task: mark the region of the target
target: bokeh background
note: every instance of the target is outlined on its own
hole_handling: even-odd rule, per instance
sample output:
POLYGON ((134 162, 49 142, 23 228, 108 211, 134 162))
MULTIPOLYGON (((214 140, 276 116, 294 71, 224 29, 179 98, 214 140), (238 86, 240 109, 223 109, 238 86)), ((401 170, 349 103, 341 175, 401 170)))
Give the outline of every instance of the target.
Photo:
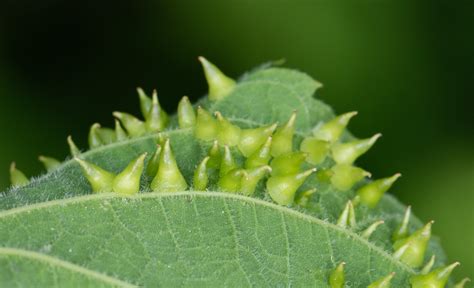
POLYGON ((474 277, 474 115, 473 111, 474 59, 474 1, 442 1, 366 0, 353 1, 315 0, 268 0, 212 1, 208 0, 130 1, 3 0, 0 9, 0 170, 0 190, 8 186, 8 166, 13 159, 27 175, 36 175, 43 170, 36 159, 41 154, 64 158, 67 154, 66 137, 71 133, 80 147, 85 147, 88 128, 95 121, 111 126, 113 109, 139 113, 135 87, 157 88, 163 107, 173 112, 180 97, 188 94, 193 100, 206 92, 206 85, 196 57, 202 54, 218 65, 228 74, 236 77, 248 69, 265 61, 286 58, 286 66, 306 71, 325 85, 318 96, 333 106, 338 113, 356 110, 361 114, 351 122, 351 130, 361 138, 381 131, 385 137, 358 163, 379 178, 399 171, 404 175, 392 190, 403 202, 411 204, 419 217, 426 221, 435 219, 434 233, 440 236, 451 261, 458 260, 464 264, 454 273, 458 279, 464 276, 474 277))

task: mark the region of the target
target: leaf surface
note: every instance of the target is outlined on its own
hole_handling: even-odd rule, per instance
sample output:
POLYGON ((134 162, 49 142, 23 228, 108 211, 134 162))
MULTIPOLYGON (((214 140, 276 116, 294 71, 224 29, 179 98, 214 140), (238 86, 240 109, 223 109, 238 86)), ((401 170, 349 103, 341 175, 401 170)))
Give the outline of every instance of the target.
MULTIPOLYGON (((413 271, 394 259, 387 253, 353 233, 322 220, 265 201, 236 195, 220 193, 183 192, 170 194, 150 193, 124 199, 113 194, 100 194, 34 205, 3 212, 0 216, 0 231, 10 231, 0 236, 0 243, 9 248, 40 253, 58 261, 65 262, 123 282, 138 286, 199 287, 238 285, 243 287, 308 286, 326 287, 326 273, 342 260, 347 262, 347 277, 355 287, 365 286, 382 276, 393 271, 398 273, 400 281, 413 271)), ((0 249, 0 260, 8 256, 14 259, 10 269, 1 269, 0 278, 14 283, 30 277, 31 271, 23 262, 32 260, 22 255, 7 254, 0 249)), ((48 263, 49 271, 56 279, 67 279, 68 272, 53 263, 48 263)), ((406 282, 395 282, 397 288, 406 282)), ((102 283, 101 279, 96 279, 97 283, 102 283)))

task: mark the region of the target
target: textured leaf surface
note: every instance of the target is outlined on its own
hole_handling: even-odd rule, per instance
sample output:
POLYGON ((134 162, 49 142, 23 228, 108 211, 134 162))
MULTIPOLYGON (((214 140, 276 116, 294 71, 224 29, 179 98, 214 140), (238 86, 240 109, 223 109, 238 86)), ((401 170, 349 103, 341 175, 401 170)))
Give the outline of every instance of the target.
MULTIPOLYGON (((394 288, 409 285, 407 276, 416 272, 392 257, 391 233, 401 220, 405 207, 387 194, 375 210, 362 206, 357 209, 357 227, 350 231, 334 225, 346 202, 354 197, 354 190, 341 192, 311 176, 302 189, 317 187, 318 191, 306 208, 297 207, 287 208, 272 204, 261 185, 255 198, 212 192, 195 192, 189 191, 172 194, 147 193, 151 179, 142 176, 142 193, 134 197, 122 198, 112 194, 91 195, 91 189, 75 161, 66 161, 57 170, 32 180, 29 185, 3 192, 0 199, 0 276, 2 283, 20 286, 38 282, 43 286, 61 286, 65 283, 75 286, 224 286, 307 286, 326 287, 328 274, 340 261, 346 261, 348 285, 355 287, 364 286, 395 270, 394 288), (386 221, 367 241, 356 234, 378 220, 386 221)), ((309 134, 315 125, 334 117, 332 110, 313 96, 320 84, 304 73, 280 68, 268 68, 245 75, 229 96, 217 102, 203 100, 199 103, 211 112, 219 111, 233 123, 243 127, 256 127, 263 124, 284 123, 293 111, 298 111, 295 144, 309 134)), ((148 161, 156 146, 157 135, 148 135, 97 148, 82 154, 82 158, 113 172, 119 172, 133 159, 144 152, 149 152, 148 161)), ((193 171, 206 154, 210 144, 196 140, 191 129, 178 129, 176 117, 172 117, 170 129, 162 133, 169 138, 180 169, 189 185, 192 183, 193 171)), ((446 259, 438 242, 431 240, 427 255, 437 254, 437 267, 446 259)), ((421 227, 421 222, 414 217, 410 222, 411 230, 421 227)))
MULTIPOLYGON (((309 286, 326 287, 326 273, 343 259, 348 263, 348 277, 355 287, 361 287, 392 271, 396 271, 401 278, 412 271, 380 249, 355 234, 313 217, 260 200, 220 193, 196 193, 184 192, 175 194, 144 194, 131 198, 122 198, 109 194, 94 195, 68 200, 63 200, 21 208, 0 214, 0 230, 10 232, 0 236, 1 243, 7 247, 42 253, 54 259, 73 264, 117 280, 137 285, 181 287, 236 285, 247 286, 309 286)), ((1 278, 14 282, 29 278, 31 270, 24 262, 35 262, 22 254, 6 253, 0 249, 0 259, 8 256, 16 261, 1 271, 1 278)), ((59 282, 73 272, 48 260, 48 275, 52 274, 59 282)), ((91 278, 87 281, 104 284, 101 278, 91 278)))

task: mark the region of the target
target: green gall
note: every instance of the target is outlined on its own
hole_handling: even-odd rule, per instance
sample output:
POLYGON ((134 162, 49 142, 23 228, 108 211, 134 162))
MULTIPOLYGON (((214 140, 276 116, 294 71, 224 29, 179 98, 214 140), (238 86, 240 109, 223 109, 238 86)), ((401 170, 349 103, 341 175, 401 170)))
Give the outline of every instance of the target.
POLYGON ((242 129, 240 135, 240 139, 238 144, 238 148, 242 154, 246 157, 248 157, 256 152, 268 139, 272 135, 276 128, 278 124, 272 124, 272 125, 251 129, 242 129))
POLYGON ((99 134, 99 130, 101 127, 99 123, 94 123, 90 128, 88 136, 88 141, 90 149, 93 149, 101 146, 105 144, 101 138, 99 134))
POLYGON ((423 267, 420 272, 420 274, 428 274, 431 270, 435 262, 436 255, 432 255, 430 259, 423 267))
POLYGON ((203 57, 198 58, 202 65, 209 88, 208 96, 210 101, 216 101, 220 100, 224 98, 232 92, 236 85, 236 82, 232 79, 223 74, 216 66, 203 57))
POLYGON ((188 186, 184 178, 179 169, 172 151, 171 148, 169 139, 166 139, 160 154, 160 158, 158 170, 156 175, 151 184, 151 189, 156 192, 171 192, 184 191, 188 186))
POLYGON ((420 229, 416 231, 411 235, 403 239, 396 241, 393 246, 395 250, 394 257, 395 257, 404 263, 413 268, 417 268, 422 265, 425 254, 426 249, 431 235, 431 227, 434 221, 431 221, 424 226, 420 229))
POLYGON ((150 160, 148 161, 147 170, 146 172, 149 177, 154 177, 156 174, 158 170, 160 159, 161 151, 161 147, 158 143, 156 146, 156 149, 150 160))
POLYGON ((194 173, 193 180, 193 185, 195 190, 202 191, 206 190, 207 186, 208 186, 209 178, 207 171, 207 164, 210 158, 209 156, 206 156, 200 163, 197 167, 194 173))
POLYGON ((341 262, 331 273, 329 276, 329 284, 331 288, 343 288, 345 283, 345 278, 344 267, 346 263, 345 262, 341 262))
POLYGON ((144 160, 148 153, 144 153, 134 160, 120 173, 114 178, 113 183, 113 191, 121 194, 130 195, 138 193, 140 188, 140 181, 144 168, 144 160))
POLYGON ((218 130, 217 121, 206 111, 202 107, 198 106, 197 109, 197 116, 196 121, 195 134, 196 138, 204 141, 208 141, 215 140, 217 136, 217 128, 218 130))
POLYGON ((12 186, 17 187, 25 186, 25 185, 29 184, 30 181, 29 180, 22 171, 18 170, 16 167, 16 163, 14 162, 12 162, 10 166, 10 181, 12 185, 12 186))
POLYGON ((273 137, 273 142, 271 151, 272 157, 276 157, 286 153, 292 152, 293 148, 293 139, 295 127, 296 113, 297 112, 293 112, 290 117, 288 121, 282 126, 277 129, 273 137))
POLYGON ((217 185, 219 189, 225 192, 238 193, 240 190, 243 179, 247 179, 248 175, 246 171, 242 169, 234 169, 225 175, 220 177, 218 181, 217 185))
POLYGON ((370 138, 360 140, 356 140, 346 143, 337 143, 331 148, 332 156, 336 163, 341 164, 353 164, 356 159, 365 153, 374 145, 378 138, 382 135, 379 133, 370 138))
POLYGON ((139 98, 140 105, 140 109, 142 114, 145 119, 147 119, 150 110, 152 105, 152 99, 148 97, 142 88, 138 87, 137 90, 139 98))
POLYGON ((305 160, 306 154, 302 152, 290 152, 273 158, 270 164, 272 168, 272 175, 285 175, 299 173, 301 166, 305 160))
POLYGON ((469 278, 464 278, 464 279, 454 285, 453 288, 464 288, 467 283, 471 281, 469 278))
POLYGON ((55 158, 43 156, 39 156, 38 159, 44 166, 48 172, 54 171, 56 169, 61 165, 61 162, 55 158))
POLYGON ((231 152, 228 146, 224 146, 224 154, 221 160, 221 162, 219 172, 219 176, 221 177, 225 175, 231 171, 237 168, 237 165, 231 152))
POLYGON ((215 140, 212 145, 208 152, 209 160, 207 166, 210 168, 218 169, 220 167, 222 158, 220 149, 219 144, 217 140, 215 140))
POLYGON ((341 191, 346 191, 352 188, 356 183, 360 181, 366 177, 370 177, 371 175, 370 173, 358 167, 346 164, 339 164, 332 167, 330 171, 331 175, 330 180, 332 185, 337 189, 341 191))
POLYGON ((67 139, 67 141, 69 148, 71 156, 75 157, 79 156, 81 152, 74 142, 72 138, 72 136, 68 136, 67 139))
POLYGON ((215 115, 217 119, 217 139, 222 145, 235 146, 239 143, 241 130, 239 127, 231 123, 226 119, 223 117, 221 113, 217 111, 215 115))
POLYGON ((313 135, 315 139, 322 140, 331 143, 333 143, 339 140, 340 136, 348 124, 351 118, 358 114, 355 111, 354 112, 350 112, 340 115, 329 121, 321 125, 316 127, 313 131, 313 135))
POLYGON ((356 192, 360 201, 361 202, 370 207, 373 208, 378 204, 383 195, 393 184, 402 174, 398 173, 390 177, 376 180, 362 187, 356 192))
POLYGON ((408 236, 408 226, 411 214, 411 206, 408 206, 406 209, 402 222, 395 230, 392 236, 393 243, 408 236))
POLYGON ((196 122, 196 114, 193 107, 190 102, 188 96, 183 96, 178 105, 177 112, 179 127, 182 128, 190 128, 195 126, 196 122))
POLYGON ((163 130, 166 126, 168 121, 168 117, 166 113, 161 107, 159 103, 157 94, 156 90, 153 91, 152 100, 152 104, 145 119, 146 119, 145 124, 145 128, 147 132, 151 133, 155 133, 163 130))
POLYGON ((245 168, 253 168, 266 165, 268 164, 271 158, 271 150, 272 138, 273 137, 269 136, 264 144, 257 150, 246 159, 245 164, 245 168))
POLYGON ((361 235, 363 238, 368 240, 370 237, 375 231, 378 227, 379 226, 385 222, 382 220, 378 221, 377 221, 372 224, 361 233, 361 235))
POLYGON ((127 139, 128 139, 128 137, 127 133, 123 128, 120 123, 121 122, 116 119, 115 120, 115 132, 117 141, 123 141, 127 139))
POLYGON ((80 166, 82 170, 84 175, 90 184, 92 188, 92 192, 94 193, 109 192, 113 192, 113 181, 115 177, 112 173, 101 168, 94 164, 85 161, 76 157, 75 160, 80 166))
POLYGON ((144 135, 147 131, 145 125, 145 123, 134 116, 130 114, 122 112, 113 112, 113 116, 117 118, 121 123, 126 130, 128 134, 129 135, 133 138, 134 137, 139 137, 144 135))
POLYGON ((314 137, 308 137, 303 140, 300 145, 300 150, 306 153, 307 157, 306 156, 306 161, 314 165, 317 165, 323 162, 328 154, 330 147, 330 142, 323 140, 318 139, 314 137))
POLYGON ((298 189, 310 175, 316 171, 316 167, 300 173, 285 175, 279 175, 275 176, 273 175, 268 179, 266 184, 267 190, 272 200, 281 205, 288 205, 294 203, 295 194, 298 189))
POLYGON ((305 207, 307 206, 310 201, 310 200, 314 193, 316 193, 317 189, 315 188, 314 188, 302 192, 298 194, 295 200, 295 203, 300 206, 305 207))
POLYGON ((246 174, 242 179, 240 191, 243 194, 248 196, 253 195, 260 180, 264 178, 267 174, 271 173, 272 170, 270 166, 260 166, 262 167, 258 167, 246 170, 246 174))
POLYGON ((411 286, 413 288, 444 288, 448 281, 451 272, 459 265, 459 261, 448 266, 443 267, 436 269, 431 272, 427 274, 422 274, 413 276, 410 280, 411 286))
POLYGON ((337 226, 344 228, 354 228, 356 225, 356 219, 354 207, 352 201, 348 201, 345 206, 338 219, 336 223, 337 226))
POLYGON ((374 282, 367 287, 370 288, 390 288, 391 286, 390 281, 391 283, 391 281, 395 275, 394 271, 393 273, 390 274, 374 282))

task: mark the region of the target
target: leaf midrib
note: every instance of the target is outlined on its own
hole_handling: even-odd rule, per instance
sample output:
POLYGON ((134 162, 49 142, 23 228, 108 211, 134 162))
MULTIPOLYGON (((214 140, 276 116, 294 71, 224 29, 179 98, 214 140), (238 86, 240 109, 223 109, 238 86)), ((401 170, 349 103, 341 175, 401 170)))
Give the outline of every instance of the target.
POLYGON ((212 191, 183 191, 179 192, 165 193, 158 192, 146 193, 142 193, 130 196, 121 195, 116 193, 106 193, 94 194, 50 201, 28 205, 3 211, 0 211, 0 221, 5 218, 23 213, 27 213, 36 210, 46 209, 50 207, 79 203, 96 200, 116 198, 137 199, 143 199, 152 198, 156 199, 165 198, 193 197, 197 198, 199 197, 218 198, 226 200, 237 200, 257 206, 273 209, 284 215, 291 216, 323 227, 343 234, 347 237, 359 242, 389 261, 392 265, 396 266, 410 274, 415 274, 414 270, 398 260, 393 258, 389 253, 353 232, 310 215, 305 214, 301 212, 263 200, 238 194, 227 193, 212 191))
POLYGON ((36 252, 28 250, 6 247, 0 247, 0 255, 13 256, 21 258, 28 258, 28 259, 46 263, 52 266, 59 267, 73 272, 82 274, 90 278, 109 284, 116 286, 127 288, 138 287, 129 283, 125 282, 121 280, 83 267, 64 260, 41 253, 36 252))

